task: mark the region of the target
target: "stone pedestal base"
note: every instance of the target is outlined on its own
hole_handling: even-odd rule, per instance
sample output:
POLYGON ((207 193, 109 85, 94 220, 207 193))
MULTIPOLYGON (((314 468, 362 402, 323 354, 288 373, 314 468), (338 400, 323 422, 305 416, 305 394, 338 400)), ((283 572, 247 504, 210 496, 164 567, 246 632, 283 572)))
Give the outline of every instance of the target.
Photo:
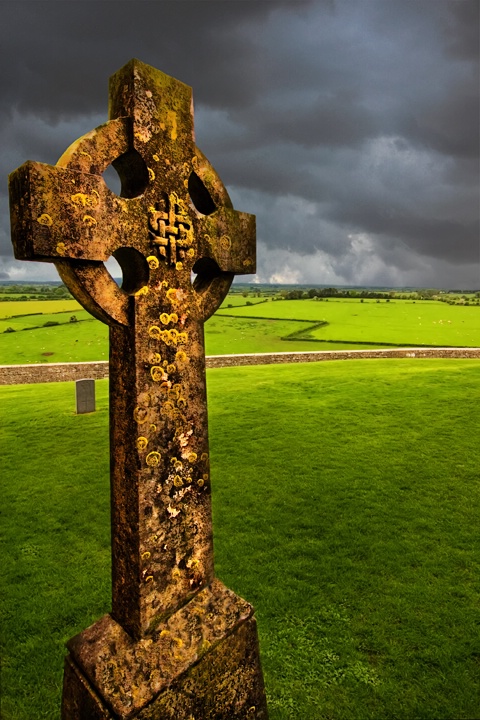
POLYGON ((62 710, 62 720, 250 720, 264 720, 268 718, 259 654, 256 624, 252 607, 223 586, 217 579, 210 586, 199 593, 184 607, 175 613, 146 637, 135 641, 108 615, 68 642, 70 655, 66 658, 62 710))

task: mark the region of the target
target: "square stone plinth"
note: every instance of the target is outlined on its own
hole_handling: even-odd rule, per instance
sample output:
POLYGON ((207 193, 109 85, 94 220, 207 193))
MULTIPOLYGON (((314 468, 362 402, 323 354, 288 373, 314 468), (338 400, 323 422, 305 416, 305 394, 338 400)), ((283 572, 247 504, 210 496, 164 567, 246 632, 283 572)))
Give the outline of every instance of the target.
POLYGON ((268 716, 259 655, 256 623, 251 606, 222 585, 218 580, 200 592, 186 605, 157 626, 156 631, 135 642, 108 614, 68 643, 70 654, 66 659, 62 713, 62 720, 131 720, 266 720, 268 716))

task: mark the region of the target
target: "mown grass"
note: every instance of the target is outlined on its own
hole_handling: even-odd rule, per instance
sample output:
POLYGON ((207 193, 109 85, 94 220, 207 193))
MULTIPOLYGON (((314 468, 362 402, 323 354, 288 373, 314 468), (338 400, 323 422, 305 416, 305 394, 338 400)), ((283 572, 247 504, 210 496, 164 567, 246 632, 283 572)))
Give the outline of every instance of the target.
MULTIPOLYGON (((259 622, 262 656, 272 720, 335 720, 392 718, 479 718, 480 578, 478 519, 480 500, 478 457, 480 361, 391 360, 211 370, 208 375, 216 565, 221 580, 255 605, 259 622)), ((109 537, 107 381, 97 384, 98 413, 75 416, 73 383, 0 388, 3 421, 2 456, 5 504, 2 579, 4 622, 3 714, 6 720, 57 717, 61 687, 63 643, 109 609, 109 537)))

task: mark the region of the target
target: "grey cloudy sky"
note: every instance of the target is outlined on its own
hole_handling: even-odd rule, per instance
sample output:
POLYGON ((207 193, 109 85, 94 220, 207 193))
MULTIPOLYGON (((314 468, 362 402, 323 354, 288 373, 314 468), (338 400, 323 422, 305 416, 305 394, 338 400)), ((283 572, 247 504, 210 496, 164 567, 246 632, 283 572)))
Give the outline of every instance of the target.
POLYGON ((28 159, 54 163, 72 141, 107 119, 107 78, 134 56, 194 87, 197 142, 224 180, 236 208, 257 214, 258 262, 257 281, 480 288, 479 200, 479 0, 200 0, 148 1, 4 1, 0 3, 0 118, 2 143, 0 201, 0 279, 52 279, 58 276, 49 264, 19 263, 12 258, 8 213, 7 174, 28 159))

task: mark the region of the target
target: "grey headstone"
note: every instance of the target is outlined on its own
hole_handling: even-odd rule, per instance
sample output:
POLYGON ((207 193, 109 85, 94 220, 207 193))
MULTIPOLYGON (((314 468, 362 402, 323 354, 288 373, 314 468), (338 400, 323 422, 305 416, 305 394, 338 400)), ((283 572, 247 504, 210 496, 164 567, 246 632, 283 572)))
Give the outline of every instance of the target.
POLYGON ((79 414, 87 413, 95 411, 95 381, 92 379, 83 379, 76 381, 76 413, 79 414))

